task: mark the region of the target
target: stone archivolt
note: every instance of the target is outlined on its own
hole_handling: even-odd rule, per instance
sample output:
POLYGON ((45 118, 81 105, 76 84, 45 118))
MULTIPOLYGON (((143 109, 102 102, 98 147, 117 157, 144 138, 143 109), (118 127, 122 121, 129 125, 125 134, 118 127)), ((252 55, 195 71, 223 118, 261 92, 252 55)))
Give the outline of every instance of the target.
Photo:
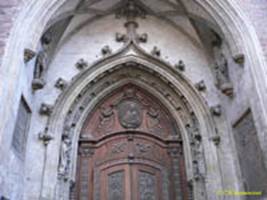
MULTIPOLYGON (((48 128, 54 125, 58 119, 55 117, 57 112, 61 112, 61 106, 68 102, 68 110, 64 118, 64 133, 62 138, 58 170, 60 190, 67 186, 60 181, 70 182, 75 175, 75 163, 71 161, 76 159, 75 151, 78 139, 89 140, 98 139, 107 135, 107 133, 114 133, 132 130, 154 134, 159 137, 166 139, 170 138, 183 139, 185 146, 185 152, 188 171, 188 176, 195 185, 194 186, 205 200, 205 180, 207 172, 205 167, 203 143, 201 136, 201 129, 195 113, 196 109, 193 104, 203 108, 203 104, 199 105, 202 100, 197 91, 191 90, 194 86, 174 67, 167 64, 162 58, 160 49, 156 47, 151 51, 152 55, 147 54, 140 46, 140 43, 146 42, 148 37, 146 33, 140 35, 135 32, 138 25, 134 20, 137 15, 133 14, 133 16, 128 16, 128 21, 125 25, 127 29, 127 35, 120 34, 116 34, 116 40, 119 42, 124 42, 124 46, 117 52, 112 52, 109 46, 104 46, 101 50, 104 56, 98 62, 91 66, 83 59, 79 60, 75 66, 81 71, 62 91, 55 105, 55 111, 48 121, 48 128), (73 95, 71 101, 65 102, 67 97, 73 95), (169 116, 173 116, 176 115, 175 121, 172 121, 169 116), (197 98, 195 99, 189 99, 193 93, 197 98), (187 90, 180 90, 180 86, 189 89, 187 90), (83 79, 87 79, 87 83, 82 83, 83 79), (88 124, 89 126, 82 127, 82 124, 88 124), (91 77, 89 82, 86 76, 91 77), (176 80, 176 85, 173 80, 174 76, 176 80), (154 66, 148 68, 149 64, 154 66), (97 70, 102 70, 101 74, 97 70), (197 186, 200 182, 201 187, 197 186), (166 108, 160 104, 166 105, 166 108), (77 133, 81 133, 78 137, 77 133)), ((184 71, 185 66, 182 60, 177 67, 180 71, 184 71)), ((150 150, 149 148, 138 144, 141 152, 150 150)), ((123 147, 118 147, 114 152, 123 150, 123 147)))
MULTIPOLYGON (((59 173, 63 175, 63 180, 71 180, 74 163, 68 162, 73 159, 69 147, 74 145, 77 130, 81 130, 80 138, 84 140, 92 140, 106 136, 107 132, 112 133, 130 130, 140 131, 154 134, 165 139, 170 138, 180 139, 185 136, 180 135, 180 129, 190 124, 191 129, 187 129, 191 146, 187 147, 193 152, 199 152, 196 154, 192 153, 193 159, 192 164, 192 176, 189 172, 189 177, 193 178, 193 183, 197 182, 201 182, 198 192, 205 194, 205 188, 204 184, 206 174, 205 163, 203 155, 202 140, 197 137, 201 134, 196 118, 192 118, 193 113, 193 109, 190 104, 178 89, 167 80, 167 78, 152 70, 149 70, 144 66, 133 61, 114 66, 112 70, 108 70, 92 81, 78 94, 71 107, 65 119, 65 127, 70 127, 64 134, 71 138, 72 143, 68 144, 69 148, 63 148, 61 154, 66 157, 65 164, 60 163, 59 173), (168 116, 171 116, 178 111, 180 119, 179 127, 173 126, 178 122, 171 121, 168 116), (131 112, 127 114, 123 110, 126 105, 132 107, 131 112), (168 108, 164 108, 154 95, 160 98, 168 108), (85 116, 89 118, 86 124, 90 126, 81 127, 81 122, 86 122, 85 116), (147 121, 143 120, 144 115, 147 115, 147 121), (62 172, 62 168, 67 170, 62 172), (122 113, 120 118, 119 112, 122 113), (145 92, 146 89, 150 92, 145 92)), ((187 156, 187 163, 190 162, 187 156)))

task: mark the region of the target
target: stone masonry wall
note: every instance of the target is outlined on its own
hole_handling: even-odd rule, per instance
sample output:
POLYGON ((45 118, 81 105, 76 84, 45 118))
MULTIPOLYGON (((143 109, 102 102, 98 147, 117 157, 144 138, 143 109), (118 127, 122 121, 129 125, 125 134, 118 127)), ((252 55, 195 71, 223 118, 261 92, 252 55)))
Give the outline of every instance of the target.
POLYGON ((236 0, 237 2, 240 6, 246 16, 250 19, 252 24, 254 27, 259 38, 264 51, 265 58, 267 59, 267 0, 236 0))
MULTIPOLYGON (((265 55, 267 61, 267 11, 266 13, 267 7, 267 0, 234 0, 240 6, 243 11, 251 21, 251 22, 255 29, 257 33, 263 48, 265 55)), ((11 31, 12 26, 15 20, 17 15, 22 8, 28 0, 0 0, 0 28, 1 32, 0 33, 0 63, 1 63, 7 41, 11 31)))
POLYGON ((27 0, 0 0, 0 44, 0 64, 2 60, 2 59, 5 49, 6 44, 9 36, 11 32, 12 26, 16 18, 16 17, 23 6, 24 4, 27 0))

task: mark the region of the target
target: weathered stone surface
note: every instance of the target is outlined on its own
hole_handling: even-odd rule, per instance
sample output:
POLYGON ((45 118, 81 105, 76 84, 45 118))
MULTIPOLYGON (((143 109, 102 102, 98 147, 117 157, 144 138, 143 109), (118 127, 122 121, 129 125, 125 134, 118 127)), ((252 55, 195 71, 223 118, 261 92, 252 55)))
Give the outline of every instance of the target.
MULTIPOLYGON (((239 161, 241 169, 244 187, 246 191, 260 191, 265 195, 267 191, 267 181, 266 183, 267 176, 267 172, 264 163, 263 155, 259 144, 257 132, 254 121, 251 111, 247 111, 239 120, 234 126, 234 134, 236 145, 237 150, 239 157, 239 161)), ((263 198, 261 196, 257 197, 253 196, 254 197, 248 197, 248 199, 254 200, 263 198)))
MULTIPOLYGON (((4 65, 0 67, 0 77, 1 81, 0 90, 0 195, 12 200, 18 200, 39 199, 40 195, 44 199, 53 199, 55 193, 61 132, 56 132, 54 138, 46 148, 38 139, 38 133, 42 133, 49 124, 48 117, 39 116, 39 105, 44 102, 54 105, 60 95, 66 94, 54 87, 59 77, 69 80, 76 80, 78 72, 80 77, 89 67, 103 58, 101 50, 104 46, 108 45, 112 51, 106 51, 105 55, 111 55, 119 50, 125 44, 114 41, 114 34, 119 33, 116 40, 124 41, 124 35, 126 31, 123 18, 117 19, 112 15, 98 18, 91 23, 85 23, 94 11, 85 9, 87 13, 83 13, 82 9, 76 12, 83 14, 73 17, 68 27, 62 25, 60 29, 66 29, 59 45, 52 41, 56 47, 56 51, 51 50, 52 62, 49 64, 47 74, 43 77, 45 82, 37 82, 38 89, 41 85, 43 89, 32 92, 31 88, 34 58, 25 65, 23 61, 23 49, 28 48, 39 51, 40 41, 36 40, 41 38, 47 24, 58 20, 54 18, 75 8, 78 1, 54 0, 0 0, 0 64, 4 58, 4 65), (29 130, 24 163, 17 158, 12 148, 11 142, 21 94, 24 95, 32 111, 32 118, 29 130), (81 57, 88 62, 80 72, 74 66, 81 57), (47 164, 44 177, 42 178, 45 156, 54 161, 47 164), (46 184, 41 188, 41 181, 52 184, 46 184), (25 12, 30 6, 32 10, 25 12), (54 9, 50 5, 59 7, 54 9), (27 31, 22 27, 28 27, 27 31), (42 83, 46 83, 45 88, 42 83), (13 29, 16 25, 17 29, 13 29)), ((266 128, 265 101, 266 83, 258 74, 266 75, 261 71, 266 67, 262 61, 256 62, 262 56, 252 48, 253 44, 246 43, 249 39, 243 35, 255 31, 258 38, 252 37, 256 42, 259 37, 261 47, 255 44, 257 51, 263 50, 267 59, 267 24, 266 2, 259 0, 240 0, 233 2, 242 9, 229 9, 228 2, 221 4, 219 10, 216 5, 220 1, 200 1, 202 7, 198 7, 190 1, 183 1, 189 12, 206 20, 210 24, 226 24, 219 27, 212 27, 213 31, 222 30, 225 40, 235 36, 234 40, 223 41, 222 49, 229 62, 229 72, 232 83, 231 87, 227 87, 226 93, 231 95, 232 91, 227 89, 234 87, 234 98, 227 98, 216 90, 214 83, 214 76, 212 69, 214 62, 211 55, 207 55, 210 50, 206 43, 208 36, 203 38, 198 35, 201 31, 196 31, 186 16, 183 16, 184 10, 174 0, 171 9, 178 7, 179 16, 175 16, 173 11, 166 11, 171 6, 162 6, 157 0, 153 3, 158 15, 166 14, 176 22, 179 28, 175 28, 164 20, 153 17, 148 13, 145 18, 137 18, 139 47, 149 54, 155 45, 160 51, 155 51, 155 57, 169 64, 174 77, 181 74, 176 72, 175 64, 182 60, 186 63, 186 69, 183 74, 192 86, 200 80, 205 81, 206 89, 199 98, 209 105, 221 104, 225 112, 219 117, 215 117, 214 124, 221 139, 217 148, 209 149, 212 135, 216 135, 214 130, 209 136, 203 135, 203 145, 207 152, 206 159, 212 163, 208 167, 215 169, 218 163, 221 163, 221 174, 208 174, 206 178, 209 193, 207 199, 216 200, 217 196, 212 196, 218 188, 215 183, 218 176, 223 176, 223 185, 229 189, 243 190, 242 186, 243 182, 239 178, 239 164, 243 167, 242 161, 236 162, 237 153, 233 144, 233 133, 231 124, 250 106, 254 115, 255 126, 248 127, 245 132, 253 128, 253 132, 257 131, 257 136, 250 138, 253 142, 258 137, 257 149, 249 150, 257 152, 263 151, 262 161, 267 165, 266 128), (245 55, 244 68, 238 66, 240 58, 236 64, 232 58, 241 53, 245 55), (210 14, 204 10, 207 2, 211 5, 208 10, 217 10, 225 21, 210 17, 217 16, 216 12, 210 14), (244 14, 247 23, 242 23, 242 30, 234 28, 234 24, 240 25, 240 12, 244 14), (230 51, 226 43, 231 47, 238 43, 238 53, 230 51), (242 47, 241 42, 243 38, 246 45, 242 47), (249 29, 243 24, 250 24, 249 29), (219 157, 212 157, 215 153, 219 157)), ((177 104, 176 100, 160 85, 156 87, 171 104, 177 104)), ((249 175, 250 185, 258 185, 259 181, 252 178, 249 170, 264 164, 256 161, 252 168, 245 168, 249 175)), ((181 117, 181 121, 185 120, 182 111, 183 107, 177 106, 173 112, 180 111, 177 115, 181 117)), ((169 79, 165 69, 158 68, 163 79, 169 79)), ((174 85, 170 84, 169 88, 187 84, 179 82, 174 85)), ((192 169, 191 165, 188 161, 186 166, 189 174, 192 169)), ((133 79, 130 72, 120 74, 133 79)), ((183 91, 186 99, 192 94, 187 91, 183 91)), ((209 120, 207 115, 202 113, 204 120, 209 120)), ((117 80, 113 80, 107 86, 114 84, 117 80)), ((73 117, 78 118, 82 113, 78 113, 73 117)), ((97 7, 108 6, 100 3, 97 7)), ((61 36, 55 31, 53 35, 61 36)), ((69 110, 61 110, 62 114, 69 110)), ((100 15, 104 14, 94 9, 100 15)), ((95 74, 89 74, 88 79, 95 74)), ((78 91, 72 91, 76 96, 78 91)), ((76 120, 74 125, 79 126, 76 120)), ((206 129, 203 134, 208 134, 206 129)), ((67 189, 62 193, 67 194, 67 189)), ((65 84, 59 84, 60 88, 65 84)), ((81 111, 85 109, 83 104, 81 111)), ((133 68, 139 67, 134 64, 133 68)), ((96 95, 92 91, 92 96, 96 95)))

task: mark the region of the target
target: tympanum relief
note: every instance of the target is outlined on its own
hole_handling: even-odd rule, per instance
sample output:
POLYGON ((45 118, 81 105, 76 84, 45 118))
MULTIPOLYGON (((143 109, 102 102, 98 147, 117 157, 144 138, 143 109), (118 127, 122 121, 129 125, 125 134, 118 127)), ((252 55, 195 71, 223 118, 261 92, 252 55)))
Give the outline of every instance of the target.
POLYGON ((115 132, 129 130, 137 130, 149 133, 153 133, 160 137, 165 137, 170 134, 174 134, 175 127, 172 124, 167 113, 154 98, 147 95, 141 90, 134 86, 129 86, 123 88, 116 92, 112 95, 89 117, 88 126, 83 127, 82 135, 90 135, 94 138, 102 137, 108 134, 115 132))

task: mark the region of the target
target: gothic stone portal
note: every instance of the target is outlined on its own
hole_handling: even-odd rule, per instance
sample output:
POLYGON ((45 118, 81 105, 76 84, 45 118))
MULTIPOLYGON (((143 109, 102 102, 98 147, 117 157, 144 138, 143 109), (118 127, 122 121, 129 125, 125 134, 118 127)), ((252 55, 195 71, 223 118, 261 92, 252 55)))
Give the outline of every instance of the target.
POLYGON ((166 109, 152 97, 133 85, 127 85, 113 93, 102 102, 96 108, 88 117, 84 125, 79 143, 79 152, 77 182, 75 189, 72 195, 74 199, 85 200, 188 200, 188 196, 184 160, 182 153, 182 145, 178 129, 166 109))

